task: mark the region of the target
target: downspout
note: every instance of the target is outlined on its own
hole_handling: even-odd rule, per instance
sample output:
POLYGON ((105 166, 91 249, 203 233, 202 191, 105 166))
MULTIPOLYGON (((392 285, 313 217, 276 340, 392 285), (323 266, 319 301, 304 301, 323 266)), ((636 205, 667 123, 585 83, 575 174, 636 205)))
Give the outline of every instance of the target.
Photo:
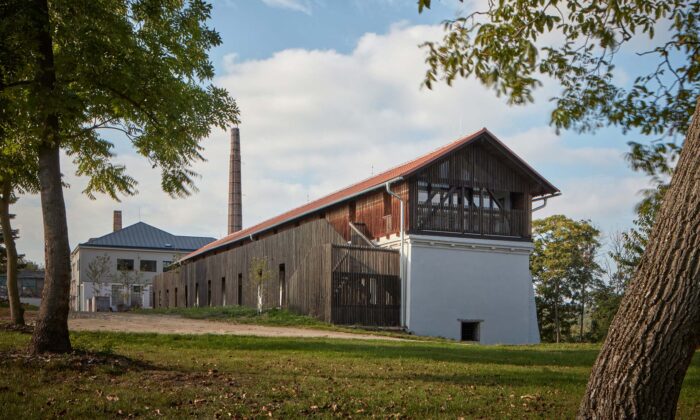
POLYGON ((532 209, 531 212, 535 213, 534 212, 542 209, 546 207, 548 198, 552 198, 557 197, 561 195, 561 191, 556 193, 552 194, 534 199, 532 202, 541 201, 543 201, 542 205, 539 206, 532 209))
POLYGON ((404 251, 405 235, 405 202, 403 198, 391 190, 391 183, 404 179, 400 177, 387 182, 386 182, 385 186, 388 194, 399 200, 400 204, 400 268, 401 290, 401 306, 400 321, 402 327, 406 327, 406 305, 407 301, 406 296, 407 284, 406 280, 405 255, 404 251))

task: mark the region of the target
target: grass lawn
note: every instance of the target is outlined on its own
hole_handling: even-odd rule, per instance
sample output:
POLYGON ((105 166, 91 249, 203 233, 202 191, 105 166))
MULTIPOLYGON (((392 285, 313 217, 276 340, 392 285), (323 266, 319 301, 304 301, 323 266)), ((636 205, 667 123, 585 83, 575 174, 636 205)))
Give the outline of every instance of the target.
MULTIPOLYGON (((0 337, 0 412, 3 418, 52 417, 63 415, 70 417, 161 416, 166 417, 233 417, 380 416, 493 418, 512 417, 571 418, 575 413, 597 350, 594 345, 558 345, 490 347, 441 342, 406 342, 272 338, 206 335, 200 336, 106 333, 73 333, 72 340, 78 351, 75 355, 28 358, 23 351, 30 336, 24 333, 1 331, 0 337)), ((700 414, 700 357, 696 356, 685 380, 678 413, 680 418, 697 418, 700 414)))

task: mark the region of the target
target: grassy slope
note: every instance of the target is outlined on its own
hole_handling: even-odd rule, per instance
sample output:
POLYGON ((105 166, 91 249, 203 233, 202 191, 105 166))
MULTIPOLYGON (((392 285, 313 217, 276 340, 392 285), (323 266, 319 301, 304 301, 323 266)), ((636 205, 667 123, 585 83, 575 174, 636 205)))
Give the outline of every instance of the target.
POLYGON ((411 339, 437 341, 443 340, 427 337, 418 337, 394 330, 369 329, 365 327, 340 326, 324 322, 309 316, 296 314, 287 310, 275 309, 266 309, 259 315, 256 309, 242 306, 227 306, 223 307, 205 307, 142 309, 134 311, 140 314, 161 315, 175 315, 193 319, 202 319, 228 322, 238 324, 251 324, 267 326, 279 326, 301 328, 308 328, 332 331, 347 332, 399 337, 405 339, 411 339))
MULTIPOLYGON (((92 365, 87 357, 53 357, 49 360, 26 359, 21 351, 30 339, 28 334, 0 332, 0 410, 3 418, 48 417, 63 414, 73 417, 109 417, 125 415, 180 417, 185 416, 255 416, 298 417, 309 415, 376 415, 384 417, 396 414, 414 417, 539 417, 554 418, 573 417, 598 348, 590 345, 546 345, 530 347, 487 347, 435 342, 370 342, 354 340, 298 339, 222 336, 189 336, 104 333, 73 333, 72 338, 76 348, 109 355, 123 355, 146 363, 92 365)), ((686 378, 679 408, 679 418, 696 418, 700 412, 700 357, 696 357, 686 378)))

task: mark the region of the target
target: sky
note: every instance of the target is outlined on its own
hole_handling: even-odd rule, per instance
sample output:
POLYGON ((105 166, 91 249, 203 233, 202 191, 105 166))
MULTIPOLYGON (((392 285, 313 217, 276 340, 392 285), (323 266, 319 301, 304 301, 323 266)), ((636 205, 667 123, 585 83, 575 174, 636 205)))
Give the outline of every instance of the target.
MULTIPOLYGON (((565 131, 558 135, 548 124, 552 107, 548 99, 557 93, 557 86, 549 82, 536 92, 534 104, 514 108, 474 80, 458 80, 451 88, 440 84, 431 90, 420 87, 425 70, 425 52, 418 44, 441 38, 441 21, 479 6, 471 2, 434 1, 433 10, 418 14, 415 0, 215 0, 210 25, 220 32, 224 43, 210 52, 216 71, 215 85, 225 87, 241 107, 241 132, 244 228, 416 157, 486 127, 562 191, 562 196, 551 200, 535 217, 562 214, 575 219, 590 219, 605 235, 630 227, 641 189, 648 187, 648 178, 629 169, 624 159, 628 141, 645 141, 643 137, 611 128, 584 135, 565 131)), ((173 199, 160 190, 160 175, 122 139, 115 139, 116 162, 124 164, 139 183, 137 195, 116 201, 100 194, 95 201, 82 194, 88 180, 75 176, 75 165, 64 155, 61 166, 69 187, 65 191, 71 250, 78 244, 111 232, 113 210, 122 210, 124 226, 143 221, 174 234, 220 237, 226 234, 229 137, 224 130, 215 130, 202 144, 206 161, 195 164, 198 192, 185 199, 173 199)), ((18 250, 32 260, 43 263, 43 233, 39 196, 23 196, 13 208, 20 233, 18 250)), ((618 76, 623 84, 641 63, 632 54, 618 62, 618 76)))

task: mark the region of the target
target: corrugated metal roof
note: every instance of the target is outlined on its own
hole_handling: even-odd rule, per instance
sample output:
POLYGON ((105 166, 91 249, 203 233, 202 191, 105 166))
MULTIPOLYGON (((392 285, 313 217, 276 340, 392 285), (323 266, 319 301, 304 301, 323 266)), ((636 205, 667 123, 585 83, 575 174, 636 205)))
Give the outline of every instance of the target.
POLYGON ((192 251, 200 248, 214 241, 216 238, 206 237, 182 236, 174 235, 145 223, 140 222, 111 233, 98 238, 93 238, 79 245, 84 246, 107 247, 149 249, 187 251, 192 251))
POLYGON ((338 191, 272 218, 253 226, 234 233, 208 244, 184 257, 180 261, 186 260, 211 250, 227 245, 250 236, 255 235, 282 224, 370 190, 383 187, 385 183, 401 177, 406 177, 425 167, 455 150, 478 138, 486 138, 492 141, 498 146, 517 164, 541 184, 545 193, 554 193, 560 191, 484 127, 480 130, 457 140, 420 157, 338 191))

